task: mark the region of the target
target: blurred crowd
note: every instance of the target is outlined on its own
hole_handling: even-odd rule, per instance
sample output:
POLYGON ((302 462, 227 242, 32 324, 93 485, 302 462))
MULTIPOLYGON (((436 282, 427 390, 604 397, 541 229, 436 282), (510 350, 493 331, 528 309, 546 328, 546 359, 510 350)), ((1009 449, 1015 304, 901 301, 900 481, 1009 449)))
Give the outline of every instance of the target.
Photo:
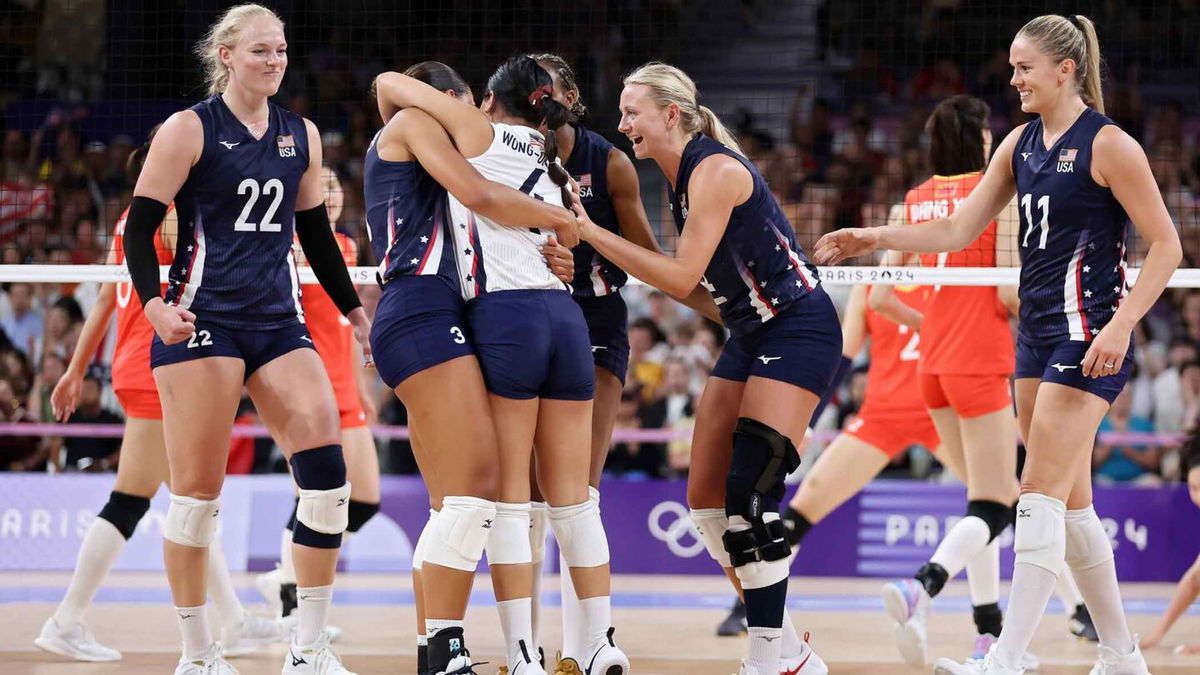
MULTIPOLYGON (((882 225, 894 216, 906 190, 928 177, 923 127, 934 102, 964 92, 990 102, 996 139, 1025 120, 1008 85, 1007 39, 1016 29, 1012 18, 972 13, 967 3, 936 1, 906 20, 863 19, 861 2, 824 3, 818 17, 820 78, 770 96, 789 102, 785 133, 769 133, 748 109, 723 111, 749 157, 760 167, 807 250, 820 235, 838 227, 882 225), (916 57, 959 49, 937 42, 948 24, 998 38, 960 48, 970 59, 916 57)), ((366 92, 374 73, 425 58, 440 58, 461 68, 470 81, 481 84, 489 68, 523 44, 541 44, 574 62, 597 130, 615 137, 614 102, 621 71, 652 56, 688 58, 675 44, 683 31, 694 39, 722 23, 670 0, 557 9, 522 29, 521 22, 533 9, 522 4, 505 16, 485 12, 457 25, 504 25, 486 40, 473 28, 447 33, 433 9, 380 10, 380 17, 406 21, 422 30, 405 32, 412 40, 385 40, 386 21, 350 24, 319 8, 304 10, 322 21, 289 23, 292 59, 279 103, 314 119, 322 129, 325 157, 346 186, 346 203, 337 228, 359 241, 360 265, 374 264, 366 236, 361 184, 362 157, 379 122, 366 92)), ((111 228, 131 197, 132 183, 124 164, 145 135, 106 132, 89 97, 103 95, 103 84, 80 78, 33 42, 16 36, 38 34, 36 18, 8 9, 0 15, 0 34, 10 35, 0 59, 16 76, 0 84, 0 132, 0 263, 88 264, 105 260, 111 228), (11 113, 38 109, 37 120, 11 113)), ((1200 119, 1190 114, 1197 102, 1194 79, 1171 83, 1151 42, 1157 37, 1179 57, 1169 65, 1190 67, 1197 54, 1172 43, 1188 37, 1161 21, 1195 9, 1170 2, 1148 15, 1126 16, 1113 4, 1098 19, 1107 41, 1109 114, 1144 145, 1170 213, 1180 228, 1188 267, 1200 267, 1200 119), (1120 45, 1104 28, 1119 21, 1130 27, 1120 45)), ((630 306, 631 360, 616 429, 688 429, 694 422, 695 403, 724 340, 724 332, 655 290, 629 287, 624 293, 630 306)), ((50 421, 49 394, 66 365, 97 290, 94 284, 10 283, 0 286, 0 421, 50 421)), ((1137 329, 1136 373, 1101 429, 1172 434, 1192 427, 1200 411, 1200 290, 1170 290, 1137 329)), ((116 439, 0 437, 0 470, 108 469, 117 463, 116 439)), ((1140 483, 1179 479, 1174 443, 1160 439, 1097 445, 1096 475, 1104 480, 1140 483)), ((614 443, 607 468, 613 473, 652 477, 684 475, 691 460, 686 440, 614 443)), ((192 90, 195 74, 182 68, 168 73, 137 71, 109 76, 114 98, 133 87, 166 100, 192 90)), ((72 422, 117 421, 120 412, 108 386, 109 343, 89 372, 84 399, 72 422)), ((869 367, 863 355, 819 426, 835 430, 851 420, 861 402, 869 367)), ((891 475, 925 478, 939 473, 926 449, 914 448, 888 469, 891 475)), ((380 441, 383 466, 395 472, 415 471, 410 449, 403 441, 380 441)), ((404 424, 404 410, 381 384, 376 402, 381 423, 404 424)), ((279 468, 277 450, 268 439, 254 444, 249 471, 279 468)), ((668 251, 673 247, 669 214, 652 208, 650 216, 668 251)), ((733 9, 732 21, 751 22, 767 3, 743 2, 733 9)), ((661 203, 662 182, 642 181, 648 205, 661 203)), ((118 65, 144 46, 132 41, 111 58, 118 65)), ((186 12, 177 19, 185 27, 200 20, 186 12)), ((1130 263, 1136 267, 1142 248, 1133 243, 1130 263)), ((697 5, 719 13, 721 2, 697 5)))

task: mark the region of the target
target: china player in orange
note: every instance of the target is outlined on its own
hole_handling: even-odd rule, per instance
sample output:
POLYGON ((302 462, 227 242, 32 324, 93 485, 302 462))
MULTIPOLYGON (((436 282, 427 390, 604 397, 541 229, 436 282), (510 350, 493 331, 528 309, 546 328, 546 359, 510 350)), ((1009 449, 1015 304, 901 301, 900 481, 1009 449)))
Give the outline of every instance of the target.
MULTIPOLYGON (((35 643, 40 648, 81 661, 102 662, 121 660, 121 652, 99 643, 82 622, 83 615, 146 511, 159 486, 169 478, 159 395, 150 368, 150 347, 153 330, 137 302, 129 303, 134 293, 131 283, 103 283, 96 302, 85 323, 70 364, 51 395, 56 418, 64 422, 73 413, 85 389, 99 386, 84 374, 104 338, 114 311, 117 316, 117 335, 112 367, 112 385, 127 419, 114 488, 108 501, 85 533, 68 591, 52 617, 47 619, 35 643)), ((247 613, 236 595, 217 539, 208 558, 208 574, 211 592, 221 617, 223 645, 227 656, 246 654, 283 637, 277 622, 247 613)), ((173 208, 169 208, 160 229, 156 246, 159 264, 170 265, 175 244, 176 222, 173 208)), ((108 264, 124 264, 123 235, 128 208, 115 225, 108 264)), ((149 146, 149 142, 130 156, 128 171, 135 181, 149 146)))
MULTIPOLYGON (((882 591, 886 609, 897 624, 894 635, 903 658, 916 667, 926 663, 926 614, 930 600, 940 592, 947 581, 967 568, 977 633, 975 656, 981 659, 1001 632, 1002 617, 999 605, 999 548, 996 538, 1009 524, 1019 488, 1016 478, 1016 426, 1008 378, 1014 372, 1015 353, 1007 316, 1018 309, 1015 286, 933 286, 921 328, 922 352, 918 367, 921 396, 945 444, 942 461, 968 485, 967 515, 949 530, 930 560, 912 577, 887 584, 882 591)), ((938 103, 925 126, 930 138, 930 161, 935 175, 907 193, 905 204, 906 221, 914 224, 950 215, 979 183, 990 153, 989 107, 981 100, 967 96, 956 96, 938 103)), ((963 251, 920 255, 924 267, 1007 267, 1016 265, 1016 205, 1012 205, 963 251)), ((917 256, 890 252, 889 262, 910 261, 917 256)), ((887 287, 878 287, 871 292, 876 302, 890 293, 887 287)), ((1027 666, 1037 665, 1030 656, 1027 666)))
POLYGON ((917 385, 917 366, 922 346, 921 334, 917 330, 922 324, 926 288, 913 286, 896 287, 896 293, 879 301, 887 304, 886 314, 904 318, 899 324, 868 303, 870 286, 857 286, 851 292, 842 323, 844 360, 854 359, 869 337, 869 374, 863 406, 841 434, 821 453, 790 502, 783 517, 789 544, 795 549, 813 526, 859 491, 905 449, 917 443, 940 455, 940 439, 926 410, 917 385))
MULTIPOLYGON (((337 401, 348 481, 351 485, 348 526, 343 536, 343 549, 355 533, 378 512, 380 500, 380 474, 376 447, 368 425, 376 420, 375 407, 369 393, 368 382, 351 325, 319 284, 304 284, 302 288, 302 305, 306 324, 316 349, 328 373, 337 401)), ((294 511, 281 538, 281 562, 278 569, 258 576, 256 584, 271 608, 283 619, 289 619, 297 604, 295 570, 291 559, 292 529, 296 520, 294 511)), ((330 167, 323 167, 322 181, 330 223, 335 226, 344 204, 345 192, 337 175, 330 167)), ((334 235, 346 265, 352 268, 357 262, 357 246, 350 237, 335 231, 334 235)), ((297 263, 305 263, 302 251, 296 247, 297 263)), ((340 631, 330 627, 331 638, 340 636, 340 631)))

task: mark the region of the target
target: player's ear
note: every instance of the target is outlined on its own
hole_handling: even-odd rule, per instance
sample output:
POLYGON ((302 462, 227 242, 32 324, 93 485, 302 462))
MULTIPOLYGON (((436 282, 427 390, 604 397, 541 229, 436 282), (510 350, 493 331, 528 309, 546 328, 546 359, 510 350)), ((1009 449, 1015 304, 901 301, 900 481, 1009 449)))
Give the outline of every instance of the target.
POLYGON ((681 110, 677 103, 672 102, 668 104, 666 111, 666 125, 668 129, 672 129, 679 125, 681 117, 681 110))

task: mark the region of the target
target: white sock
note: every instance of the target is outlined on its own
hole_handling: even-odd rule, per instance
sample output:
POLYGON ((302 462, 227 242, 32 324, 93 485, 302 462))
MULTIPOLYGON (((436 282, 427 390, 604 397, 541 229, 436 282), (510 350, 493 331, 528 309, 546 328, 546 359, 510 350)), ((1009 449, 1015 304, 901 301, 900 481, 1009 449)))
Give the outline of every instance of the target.
POLYGON ((280 561, 281 583, 296 583, 296 573, 293 558, 293 531, 285 528, 282 532, 281 536, 280 561))
POLYGON ((236 593, 222 548, 219 537, 213 540, 209 547, 207 576, 209 595, 219 616, 219 620, 225 625, 236 625, 244 619, 245 611, 236 593))
POLYGON ((126 542, 125 538, 115 526, 106 519, 97 517, 86 532, 77 558, 76 566, 65 596, 54 613, 54 619, 60 628, 67 629, 80 622, 83 613, 90 604, 95 594, 115 563, 126 542))
POLYGON ((530 650, 530 658, 536 660, 537 655, 533 653, 531 622, 531 598, 517 598, 509 600, 497 602, 497 609, 499 614, 506 653, 507 663, 511 669, 524 661, 524 655, 521 650, 520 642, 524 641, 526 649, 530 650))
POLYGON ((426 639, 432 639, 439 631, 451 628, 462 628, 464 624, 463 620, 443 619, 426 619, 426 639))
POLYGON ((583 621, 580 633, 582 640, 582 647, 590 651, 598 643, 607 639, 608 630, 612 625, 610 596, 597 596, 590 598, 579 600, 580 609, 583 621))
POLYGON ((990 530, 986 522, 977 516, 969 515, 959 520, 949 531, 930 559, 930 563, 936 563, 946 570, 949 580, 956 576, 989 544, 990 530))
POLYGON ((329 610, 331 605, 333 585, 313 587, 297 587, 297 610, 298 618, 295 636, 296 645, 307 646, 316 642, 327 625, 329 610))
POLYGON ((781 649, 782 628, 757 627, 753 626, 749 628, 749 656, 746 662, 760 673, 772 675, 779 672, 781 649))
POLYGON ((1074 580, 1073 575, 1069 567, 1064 561, 1063 569, 1059 575, 1055 590, 1055 593, 1064 607, 1064 611, 1068 617, 1072 616, 1077 606, 1085 603, 1074 580))
POLYGON ((581 654, 588 645, 586 637, 586 619, 584 615, 581 602, 576 595, 569 569, 565 560, 560 553, 559 559, 562 621, 563 649, 564 654, 581 654))
POLYGON ((199 657, 210 648, 214 641, 209 626, 206 605, 192 607, 175 607, 183 640, 183 654, 185 659, 194 659, 199 657))
POLYGON ((800 656, 803 650, 803 642, 794 625, 789 612, 785 609, 783 619, 781 653, 781 658, 794 658, 800 656))
POLYGON ((1028 648, 1056 584, 1058 573, 1062 567, 1060 561, 1065 558, 1066 535, 1065 528, 1065 504, 1060 500, 1038 493, 1026 493, 1021 496, 1017 505, 1016 537, 1014 547, 1017 551, 1005 624, 996 644, 996 657, 1000 664, 1017 670, 1028 648))
MULTIPOLYGON (((546 536, 549 524, 548 505, 544 502, 530 502, 530 541, 533 581, 531 603, 532 649, 538 647, 542 581, 546 544, 546 536)), ((567 569, 560 564, 560 569, 567 569)))
POLYGON ((1110 540, 1093 507, 1089 505, 1086 509, 1066 511, 1067 542, 1071 552, 1081 546, 1091 546, 1095 551, 1089 556, 1102 561, 1083 568, 1071 567, 1080 592, 1085 600, 1100 640, 1100 644, 1114 650, 1117 654, 1126 655, 1133 651, 1134 646, 1128 627, 1118 586, 1114 560, 1112 556, 1110 540))
POLYGON ((966 566, 971 601, 973 606, 987 605, 997 603, 999 599, 999 577, 1000 573, 999 546, 998 542, 994 540, 977 555, 966 566))

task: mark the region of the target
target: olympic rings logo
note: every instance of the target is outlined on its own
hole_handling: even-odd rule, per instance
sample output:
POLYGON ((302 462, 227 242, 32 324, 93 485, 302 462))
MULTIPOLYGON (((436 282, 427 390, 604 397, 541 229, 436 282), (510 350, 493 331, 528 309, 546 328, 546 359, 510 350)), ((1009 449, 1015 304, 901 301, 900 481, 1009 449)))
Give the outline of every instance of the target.
POLYGON ((651 534, 657 539, 664 542, 672 553, 681 558, 693 558, 705 550, 704 542, 691 520, 689 509, 676 501, 664 501, 656 505, 650 512, 648 518, 648 527, 651 534), (663 527, 663 516, 670 516, 669 526, 663 527), (689 537, 693 541, 686 543, 689 537))

